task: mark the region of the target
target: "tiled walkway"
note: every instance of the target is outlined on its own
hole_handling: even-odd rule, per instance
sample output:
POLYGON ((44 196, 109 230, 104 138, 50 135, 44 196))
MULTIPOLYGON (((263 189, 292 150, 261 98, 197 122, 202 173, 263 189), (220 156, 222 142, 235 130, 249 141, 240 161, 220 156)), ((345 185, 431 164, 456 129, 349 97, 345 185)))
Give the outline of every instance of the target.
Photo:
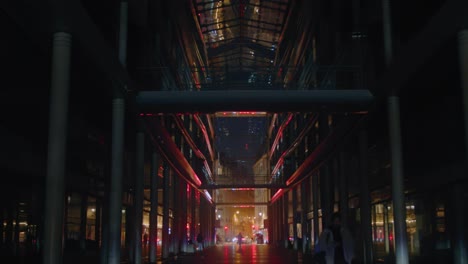
POLYGON ((302 254, 298 253, 297 251, 280 248, 269 245, 245 244, 240 247, 236 244, 227 243, 229 244, 218 245, 208 248, 203 251, 190 255, 180 256, 172 260, 165 261, 164 263, 199 264, 208 264, 251 263, 262 264, 305 263, 311 263, 311 260, 307 260, 303 259, 302 254))

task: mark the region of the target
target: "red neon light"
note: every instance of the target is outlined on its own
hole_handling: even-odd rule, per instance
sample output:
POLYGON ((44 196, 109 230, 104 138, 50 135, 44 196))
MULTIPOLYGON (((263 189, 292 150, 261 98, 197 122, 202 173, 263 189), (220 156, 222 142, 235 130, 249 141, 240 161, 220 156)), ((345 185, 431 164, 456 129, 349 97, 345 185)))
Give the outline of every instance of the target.
POLYGON ((282 189, 280 189, 275 193, 271 199, 272 204, 274 202, 283 194, 284 190, 285 189, 280 188, 282 189))

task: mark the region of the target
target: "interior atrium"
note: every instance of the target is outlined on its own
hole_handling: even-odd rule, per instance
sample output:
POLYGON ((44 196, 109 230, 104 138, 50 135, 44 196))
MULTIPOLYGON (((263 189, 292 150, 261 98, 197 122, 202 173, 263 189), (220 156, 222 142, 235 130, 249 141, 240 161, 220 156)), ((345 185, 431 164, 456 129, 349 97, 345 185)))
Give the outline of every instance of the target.
POLYGON ((4 0, 0 2, 0 63, 1 67, 0 170, 2 177, 0 188, 0 263, 160 263, 207 248, 235 244, 240 232, 246 244, 287 249, 307 257, 316 254, 319 237, 337 212, 354 239, 354 263, 468 263, 467 239, 468 57, 468 1, 458 0, 403 1, 399 0, 142 0, 48 0, 44 1, 4 0), (199 233, 204 239, 202 248, 196 238, 199 233))

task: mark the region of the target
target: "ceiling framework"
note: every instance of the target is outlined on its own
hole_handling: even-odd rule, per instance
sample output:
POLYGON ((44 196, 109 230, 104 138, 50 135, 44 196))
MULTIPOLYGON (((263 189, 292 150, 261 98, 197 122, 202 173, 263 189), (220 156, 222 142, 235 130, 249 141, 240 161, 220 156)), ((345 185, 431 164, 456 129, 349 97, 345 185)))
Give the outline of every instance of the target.
POLYGON ((209 77, 205 85, 211 89, 218 89, 221 85, 226 89, 243 89, 237 83, 244 83, 252 85, 259 83, 267 87, 272 87, 275 76, 274 67, 278 44, 284 28, 290 4, 288 0, 273 1, 257 0, 229 0, 213 1, 193 0, 197 15, 197 19, 207 51, 209 63, 209 77))

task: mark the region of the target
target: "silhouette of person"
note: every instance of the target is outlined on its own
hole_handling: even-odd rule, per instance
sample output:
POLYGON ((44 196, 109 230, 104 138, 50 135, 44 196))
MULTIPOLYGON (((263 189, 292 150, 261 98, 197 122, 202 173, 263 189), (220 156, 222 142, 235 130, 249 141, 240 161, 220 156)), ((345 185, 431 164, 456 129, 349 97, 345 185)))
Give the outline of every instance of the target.
POLYGON ((239 249, 242 243, 242 239, 243 237, 240 231, 236 237, 237 237, 237 242, 239 246, 239 249))
POLYGON ((324 252, 325 254, 325 259, 327 264, 350 264, 354 257, 354 243, 349 230, 342 226, 340 217, 339 213, 334 213, 332 217, 332 224, 324 229, 319 238, 316 251, 317 253, 324 252))
POLYGON ((201 250, 204 249, 203 241, 203 237, 201 233, 200 232, 197 236, 197 241, 199 245, 199 249, 201 250))
POLYGON ((144 233, 143 240, 143 246, 146 247, 148 243, 148 234, 146 233, 144 233))

